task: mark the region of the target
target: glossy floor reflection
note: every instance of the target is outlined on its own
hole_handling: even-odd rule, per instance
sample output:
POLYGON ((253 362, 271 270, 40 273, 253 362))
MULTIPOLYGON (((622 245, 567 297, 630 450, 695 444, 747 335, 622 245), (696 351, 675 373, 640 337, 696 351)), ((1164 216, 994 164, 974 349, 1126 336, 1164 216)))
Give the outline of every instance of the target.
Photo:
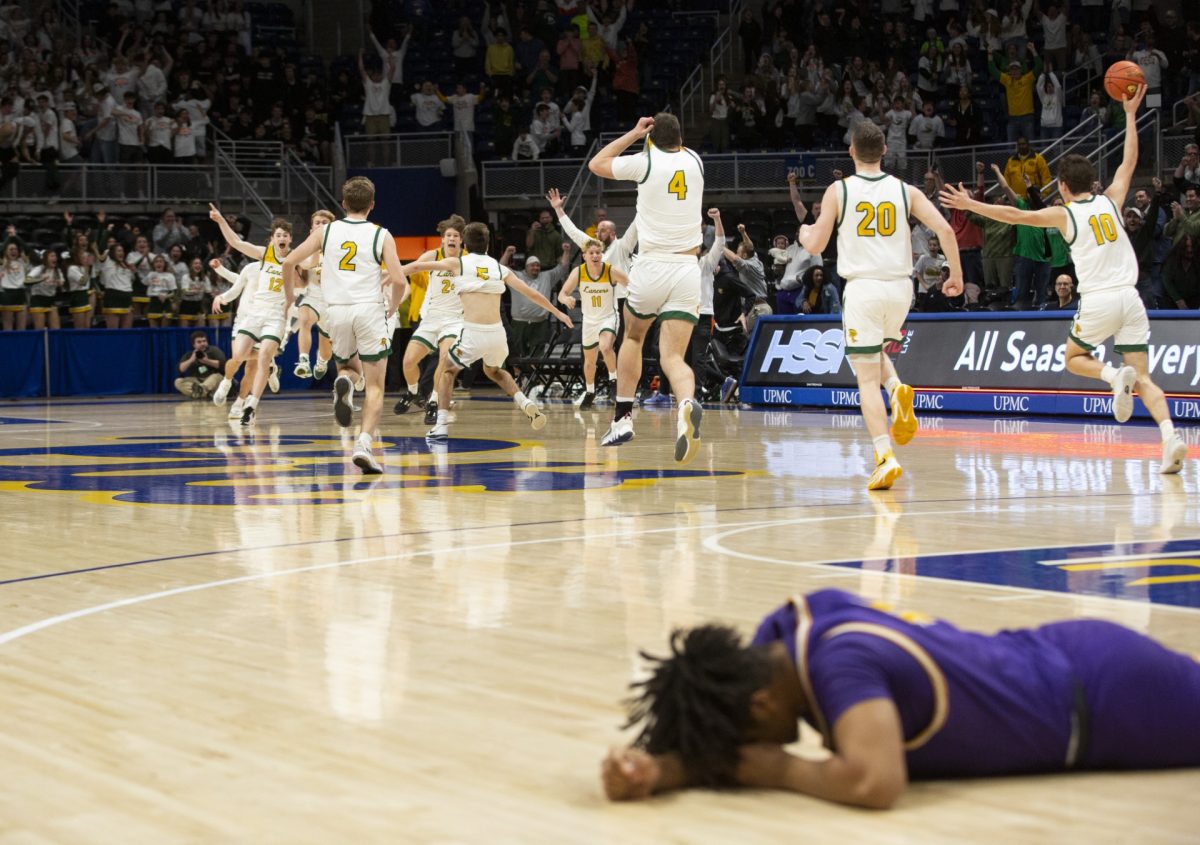
MULTIPOLYGON (((0 409, 0 503, 6 518, 0 562, 0 691, 11 727, 0 736, 0 841, 207 842, 778 842, 800 835, 813 842, 1195 842, 1200 771, 916 784, 897 810, 885 814, 850 811, 790 795, 686 794, 639 806, 608 806, 598 789, 598 762, 607 744, 619 741, 620 697, 638 667, 637 648, 659 649, 672 628, 716 617, 748 628, 792 592, 837 586, 986 631, 1084 615, 1121 621, 1183 650, 1200 651, 1200 478, 1195 461, 1176 479, 1157 475, 1157 432, 1145 426, 926 417, 917 440, 900 452, 906 474, 889 494, 866 494, 870 442, 855 415, 716 409, 705 417, 705 443, 698 460, 681 472, 670 461, 671 412, 641 412, 635 441, 614 452, 597 446, 609 416, 553 406, 547 428, 535 434, 509 403, 462 399, 449 446, 430 450, 419 417, 386 417, 381 437, 387 474, 375 482, 358 475, 324 399, 287 397, 266 402, 253 433, 230 427, 211 405, 162 401, 10 403, 0 409)), ((1200 457, 1198 429, 1181 429, 1200 457)))

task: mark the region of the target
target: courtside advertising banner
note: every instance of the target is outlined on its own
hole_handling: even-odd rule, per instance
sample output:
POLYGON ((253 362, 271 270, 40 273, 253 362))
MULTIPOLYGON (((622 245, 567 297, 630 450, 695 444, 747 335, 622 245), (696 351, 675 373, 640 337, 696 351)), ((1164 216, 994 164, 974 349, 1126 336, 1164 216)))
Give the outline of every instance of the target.
MULTIPOLYGON (((1006 413, 1112 415, 1112 400, 1103 383, 1076 376, 1065 370, 1065 342, 1072 311, 1038 314, 914 314, 907 320, 900 340, 885 347, 903 380, 917 388, 917 409, 1006 413)), ((765 317, 758 321, 745 362, 739 396, 745 403, 778 405, 857 406, 859 402, 854 372, 846 355, 842 326, 837 316, 803 316, 765 317)), ((1149 358, 1152 377, 1168 395, 1172 415, 1179 419, 1200 419, 1200 317, 1193 312, 1152 312, 1149 358)), ((1095 350, 1098 358, 1120 364, 1109 343, 1095 350)), ((1139 401, 1134 414, 1148 416, 1139 401)))

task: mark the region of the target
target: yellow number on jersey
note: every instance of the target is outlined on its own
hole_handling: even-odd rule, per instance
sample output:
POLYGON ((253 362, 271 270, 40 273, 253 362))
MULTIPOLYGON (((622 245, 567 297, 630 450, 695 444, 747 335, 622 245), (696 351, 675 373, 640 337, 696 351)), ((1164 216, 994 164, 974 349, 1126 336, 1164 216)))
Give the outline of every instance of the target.
POLYGON ((273 292, 277 293, 283 291, 283 282, 281 277, 275 277, 273 276, 269 278, 268 287, 269 292, 273 292))
POLYGON ((352 241, 346 241, 340 247, 347 252, 339 263, 338 268, 344 271, 353 272, 357 269, 354 261, 357 251, 357 244, 352 241))
POLYGON ((856 207, 856 212, 864 214, 857 228, 857 234, 862 237, 889 236, 895 232, 896 209, 892 202, 882 202, 877 207, 865 202, 860 202, 856 207))
POLYGON ((675 172, 668 185, 668 192, 674 194, 678 200, 682 201, 686 199, 688 189, 686 183, 685 172, 681 170, 675 172))
POLYGON ((452 278, 447 278, 443 280, 442 289, 442 294, 447 295, 453 292, 454 288, 453 282, 452 278))
POLYGON ((596 295, 592 295, 591 300, 591 304, 593 308, 598 309, 603 306, 603 296, 598 294, 596 295))
POLYGON ((1106 213, 1089 217, 1089 224, 1096 240, 1097 245, 1102 245, 1107 242, 1115 242, 1117 239, 1117 234, 1116 225, 1112 215, 1106 213))

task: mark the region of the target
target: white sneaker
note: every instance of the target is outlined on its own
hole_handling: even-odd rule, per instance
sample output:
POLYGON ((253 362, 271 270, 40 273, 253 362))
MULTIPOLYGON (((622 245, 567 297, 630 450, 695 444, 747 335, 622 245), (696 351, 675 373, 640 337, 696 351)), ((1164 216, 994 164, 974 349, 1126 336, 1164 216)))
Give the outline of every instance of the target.
POLYGON ((438 423, 426 433, 426 438, 430 440, 444 440, 448 439, 449 429, 448 424, 444 423, 438 423))
POLYGON ((353 407, 353 395, 354 387, 349 375, 339 375, 334 384, 334 415, 338 424, 343 427, 349 427, 352 421, 353 407))
POLYGON ((1113 414, 1117 422, 1126 422, 1131 416, 1134 404, 1133 389, 1136 379, 1136 372, 1131 366, 1123 366, 1117 372, 1112 384, 1113 402, 1113 414))
POLYGON ((228 379, 223 379, 214 392, 212 397, 214 405, 221 406, 225 404, 229 392, 232 386, 232 380, 228 379))
POLYGON ((312 371, 309 360, 307 355, 300 355, 294 368, 293 374, 299 378, 307 378, 312 375, 312 371))
POLYGON ((1163 443, 1163 454, 1160 474, 1175 474, 1181 472, 1183 461, 1187 454, 1187 446, 1176 434, 1163 443))
POLYGON ((700 444, 700 425, 703 414, 703 410, 699 402, 691 398, 681 403, 678 410, 677 437, 674 455, 676 462, 683 464, 689 463, 695 456, 700 444))
POLYGON ((329 361, 322 359, 318 356, 313 371, 313 378, 318 381, 322 379, 328 371, 329 361))
POLYGON ((372 454, 372 437, 368 434, 362 433, 356 442, 352 457, 354 464, 360 468, 364 475, 373 475, 380 474, 384 471, 372 454))
POLYGON ((600 444, 602 446, 616 446, 634 439, 634 433, 632 420, 632 416, 626 416, 613 422, 608 430, 602 438, 600 444))
POLYGON ((547 418, 535 401, 529 400, 522 409, 526 416, 530 419, 532 429, 536 431, 544 428, 547 422, 547 418))
POLYGON ((270 367, 267 383, 268 387, 272 393, 279 393, 280 387, 279 368, 273 359, 270 367))
POLYGON ((239 397, 230 407, 228 414, 229 419, 240 419, 244 408, 244 399, 239 397))
POLYGON ((354 387, 356 391, 361 392, 365 391, 366 384, 365 375, 360 375, 357 381, 355 382, 354 387))
POLYGON ((883 490, 890 489, 894 483, 903 473, 902 468, 890 448, 883 456, 877 459, 877 464, 868 482, 868 490, 883 490))

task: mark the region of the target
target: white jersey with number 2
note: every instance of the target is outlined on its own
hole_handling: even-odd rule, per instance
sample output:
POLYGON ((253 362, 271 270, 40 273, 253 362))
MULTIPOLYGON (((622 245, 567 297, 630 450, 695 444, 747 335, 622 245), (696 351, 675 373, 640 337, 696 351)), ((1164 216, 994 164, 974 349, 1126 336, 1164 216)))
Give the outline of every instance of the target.
POLYGON ((899 178, 881 173, 877 175, 853 175, 840 181, 837 235, 838 255, 837 270, 848 282, 860 278, 884 281, 909 280, 913 272, 912 252, 908 202, 908 186, 899 178))
POLYGON ((699 156, 685 146, 673 152, 654 147, 647 137, 645 150, 641 153, 618 157, 611 163, 615 179, 638 182, 637 217, 639 251, 644 254, 657 253, 680 253, 697 248, 702 242, 701 222, 703 218, 704 168, 699 156))
POLYGON ((327 224, 322 245, 321 283, 326 303, 330 305, 375 304, 382 301, 381 284, 381 271, 384 238, 390 237, 384 228, 365 220, 340 219, 327 224))

